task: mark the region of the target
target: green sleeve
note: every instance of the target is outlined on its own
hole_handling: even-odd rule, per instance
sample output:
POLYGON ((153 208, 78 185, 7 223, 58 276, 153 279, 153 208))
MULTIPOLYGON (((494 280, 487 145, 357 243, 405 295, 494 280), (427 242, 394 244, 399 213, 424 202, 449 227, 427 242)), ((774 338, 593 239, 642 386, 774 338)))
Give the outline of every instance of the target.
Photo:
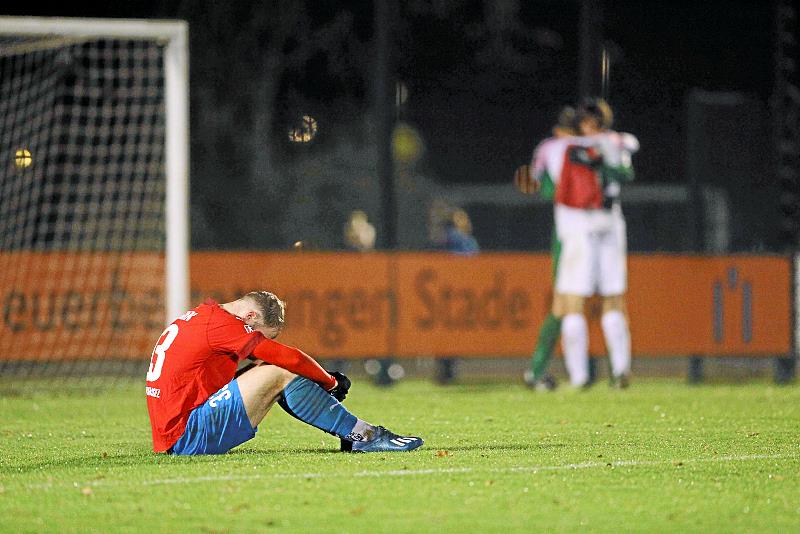
POLYGON ((603 166, 602 171, 605 183, 616 182, 625 183, 633 181, 635 176, 633 168, 629 166, 619 166, 615 167, 609 166, 603 166))
POLYGON ((555 192, 556 186, 549 174, 550 173, 544 172, 539 179, 541 185, 540 189, 538 193, 540 197, 546 200, 553 200, 555 196, 555 192))

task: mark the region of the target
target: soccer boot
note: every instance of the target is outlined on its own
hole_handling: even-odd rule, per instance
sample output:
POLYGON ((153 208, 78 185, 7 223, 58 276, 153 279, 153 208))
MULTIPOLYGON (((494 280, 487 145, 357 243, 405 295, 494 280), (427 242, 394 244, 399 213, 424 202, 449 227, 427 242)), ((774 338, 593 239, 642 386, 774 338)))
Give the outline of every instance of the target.
POLYGON ((341 451, 346 452, 403 452, 413 450, 423 445, 424 441, 418 437, 412 437, 400 436, 392 432, 381 426, 376 426, 374 436, 368 441, 359 441, 353 442, 341 439, 341 451))
POLYGON ((628 374, 622 374, 617 376, 612 376, 610 384, 612 388, 619 389, 627 389, 630 384, 630 380, 628 374))
POLYGON ((530 370, 526 370, 523 378, 526 386, 537 391, 554 391, 557 387, 557 383, 554 377, 548 374, 538 379, 534 378, 533 372, 530 370))

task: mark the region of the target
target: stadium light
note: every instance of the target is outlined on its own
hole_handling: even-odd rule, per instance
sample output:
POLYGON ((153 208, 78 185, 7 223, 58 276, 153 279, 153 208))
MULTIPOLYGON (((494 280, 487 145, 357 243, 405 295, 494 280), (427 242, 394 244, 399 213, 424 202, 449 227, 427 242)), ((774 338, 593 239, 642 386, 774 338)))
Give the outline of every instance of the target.
POLYGON ((299 124, 290 127, 288 133, 289 140, 294 143, 309 143, 315 138, 318 132, 318 121, 313 117, 309 115, 303 115, 299 124))
POLYGON ((31 152, 26 148, 16 149, 15 156, 15 164, 17 168, 26 168, 31 166, 33 161, 31 152))

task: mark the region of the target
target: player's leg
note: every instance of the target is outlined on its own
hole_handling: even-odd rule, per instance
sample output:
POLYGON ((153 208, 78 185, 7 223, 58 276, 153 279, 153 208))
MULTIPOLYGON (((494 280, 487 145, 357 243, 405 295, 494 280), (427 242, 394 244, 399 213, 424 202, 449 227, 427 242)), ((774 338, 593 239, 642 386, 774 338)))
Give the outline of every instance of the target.
POLYGON ((563 317, 561 323, 561 336, 566 368, 570 376, 572 386, 581 387, 589 384, 588 337, 588 327, 584 312, 584 300, 594 292, 593 278, 594 258, 588 215, 580 210, 567 209, 557 206, 556 213, 556 226, 561 244, 561 250, 556 278, 556 292, 563 306, 563 317))
POLYGON ((588 325, 584 313, 584 297, 580 295, 560 295, 564 302, 565 315, 562 320, 561 328, 562 344, 566 367, 570 378, 570 383, 575 387, 582 387, 589 384, 588 334, 588 325))
POLYGON ((223 454, 254 437, 257 429, 248 416, 239 387, 239 380, 235 378, 209 397, 204 403, 192 410, 187 421, 184 433, 171 448, 170 452, 177 455, 194 455, 223 454))
POLYGON ((628 386, 631 367, 631 343, 627 317, 625 311, 623 295, 603 296, 603 312, 601 322, 606 343, 608 348, 612 374, 612 385, 623 388, 628 386))
POLYGON ((294 374, 282 368, 273 365, 259 364, 252 364, 246 371, 240 374, 236 378, 246 413, 251 424, 254 428, 259 425, 287 385, 295 378, 294 374))
POLYGON ((234 379, 212 395, 201 405, 194 409, 190 415, 184 434, 172 448, 174 454, 187 455, 222 454, 254 437, 257 427, 285 386, 295 376, 286 371, 274 366, 252 364, 238 372, 234 379))
POLYGON ((281 367, 265 364, 254 364, 237 378, 242 400, 249 419, 254 428, 261 422, 276 401, 289 413, 298 419, 324 431, 342 438, 355 439, 358 433, 358 439, 370 437, 374 431, 374 427, 350 414, 337 400, 312 381, 299 377, 281 367))
MULTIPOLYGON (((535 348, 532 357, 530 374, 526 373, 525 380, 527 384, 537 389, 552 390, 556 388, 556 382, 547 372, 561 329, 561 319, 563 315, 563 306, 558 295, 554 293, 551 310, 545 318, 540 328, 535 348)), ((555 281, 557 274, 561 244, 554 230, 552 241, 551 254, 553 265, 553 280, 555 281)))
POLYGON ((398 436, 379 426, 372 425, 358 418, 347 410, 342 404, 316 383, 306 378, 295 375, 279 367, 264 364, 252 367, 237 378, 241 392, 244 406, 255 427, 263 418, 276 401, 289 414, 301 421, 340 438, 349 450, 368 452, 409 451, 421 446, 423 442, 422 438, 398 436))
POLYGON ((631 341, 624 297, 627 287, 626 239, 625 222, 620 212, 613 212, 611 231, 603 235, 600 244, 600 273, 599 287, 603 300, 602 316, 601 323, 609 355, 612 379, 611 384, 617 387, 627 387, 631 368, 631 341))
POLYGON ((547 373, 555 346, 561 331, 561 318, 556 316, 551 310, 546 316, 540 328, 535 348, 532 357, 530 375, 526 374, 526 383, 535 388, 549 390, 555 389, 555 381, 547 373))

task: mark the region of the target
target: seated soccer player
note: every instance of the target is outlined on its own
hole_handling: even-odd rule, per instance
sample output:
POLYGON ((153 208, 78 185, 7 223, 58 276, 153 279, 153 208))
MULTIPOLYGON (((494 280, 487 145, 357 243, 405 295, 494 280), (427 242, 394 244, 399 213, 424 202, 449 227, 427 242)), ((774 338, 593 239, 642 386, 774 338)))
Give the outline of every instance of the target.
POLYGON ((237 300, 220 305, 210 300, 177 318, 163 332, 154 348, 147 376, 146 393, 151 424, 154 451, 182 455, 221 454, 254 437, 258 426, 275 402, 295 418, 340 438, 342 451, 365 452, 411 451, 424 444, 421 438, 399 436, 380 426, 374 426, 354 416, 341 404, 349 390, 350 380, 341 373, 328 373, 312 358, 300 350, 274 341, 284 326, 284 302, 268 291, 254 291, 237 300), (237 373, 238 361, 248 357, 257 362, 237 373))

